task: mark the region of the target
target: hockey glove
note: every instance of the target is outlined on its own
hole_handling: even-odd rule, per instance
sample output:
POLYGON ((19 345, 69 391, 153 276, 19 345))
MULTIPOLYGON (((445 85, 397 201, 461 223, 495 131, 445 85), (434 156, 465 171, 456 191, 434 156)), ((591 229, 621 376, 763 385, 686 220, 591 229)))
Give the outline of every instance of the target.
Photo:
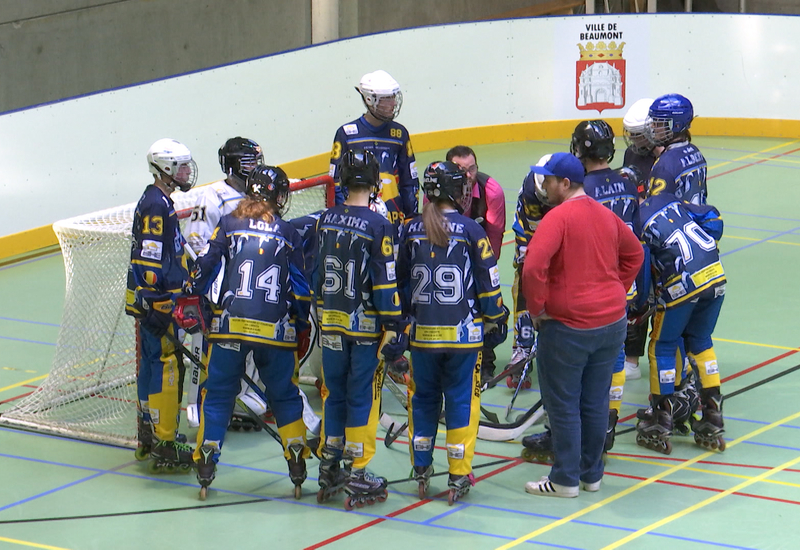
POLYGON ((145 317, 141 319, 141 323, 144 328, 153 335, 160 338, 166 334, 173 320, 172 315, 173 305, 173 301, 169 299, 163 300, 146 300, 142 301, 146 311, 145 317))
POLYGON ((388 362, 393 362, 398 360, 408 348, 409 342, 409 338, 408 334, 409 328, 409 324, 405 322, 395 324, 385 325, 383 335, 379 347, 378 356, 383 355, 384 360, 388 362))
POLYGON ((487 348, 494 349, 506 340, 508 333, 508 327, 507 323, 502 323, 497 325, 491 330, 484 335, 484 346, 487 348))
POLYGON ((175 308, 173 312, 173 316, 178 326, 190 334, 206 331, 206 325, 205 318, 202 312, 201 296, 185 296, 177 299, 175 308))
POLYGON ((306 329, 298 334, 298 360, 303 359, 308 352, 311 343, 310 334, 311 333, 310 329, 306 329))

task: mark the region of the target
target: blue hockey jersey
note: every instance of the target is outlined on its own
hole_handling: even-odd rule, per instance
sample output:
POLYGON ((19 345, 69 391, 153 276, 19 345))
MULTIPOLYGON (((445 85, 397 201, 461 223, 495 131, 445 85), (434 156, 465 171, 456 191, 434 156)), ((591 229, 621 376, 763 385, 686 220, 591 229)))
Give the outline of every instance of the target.
POLYGON ((182 292, 182 288, 188 277, 187 257, 184 251, 185 240, 181 233, 179 222, 172 199, 153 183, 146 188, 135 209, 132 230, 132 239, 131 259, 128 272, 126 299, 126 314, 139 317, 145 316, 144 299, 155 301, 174 299, 182 292))
POLYGON ((342 204, 327 210, 321 215, 317 227, 318 251, 312 281, 324 347, 341 350, 341 338, 356 341, 375 341, 380 337, 384 326, 396 325, 402 318, 396 279, 396 263, 394 245, 395 227, 385 218, 365 206, 353 206, 342 204))
POLYGON ((698 205, 706 204, 707 196, 707 162, 697 147, 688 141, 669 144, 656 161, 650 173, 649 194, 653 196, 663 193, 673 194, 678 200, 698 205))
POLYGON ((630 180, 626 179, 610 168, 595 170, 587 173, 584 182, 585 193, 611 210, 627 225, 632 229, 637 236, 640 234, 638 215, 639 206, 636 185, 630 180))
POLYGON ((301 238, 292 225, 277 217, 271 222, 246 218, 238 218, 229 214, 222 217, 209 242, 208 250, 197 259, 189 284, 192 294, 205 294, 216 276, 221 259, 225 257, 225 273, 221 290, 221 311, 215 312, 208 339, 213 342, 242 342, 294 349, 297 344, 297 334, 309 328, 308 319, 310 304, 309 288, 304 272, 304 262, 301 238))
POLYGON ((644 201, 640 207, 640 217, 642 225, 642 240, 650 249, 652 264, 658 276, 657 294, 666 307, 678 305, 709 289, 719 288, 718 292, 723 293, 726 279, 723 267, 720 261, 716 240, 722 235, 722 221, 716 208, 710 205, 695 205, 684 203, 669 193, 661 193, 644 201))
POLYGON ((330 161, 330 175, 336 183, 336 204, 344 203, 345 195, 340 184, 340 163, 343 153, 351 149, 360 148, 371 151, 379 161, 380 169, 380 196, 385 203, 389 212, 389 219, 396 227, 406 218, 414 217, 418 210, 418 197, 419 183, 414 153, 407 129, 397 122, 389 121, 377 127, 371 126, 363 116, 358 119, 342 126, 336 131, 330 161))
POLYGON ((514 262, 515 266, 521 266, 529 243, 539 223, 551 207, 543 204, 535 194, 535 188, 534 173, 530 171, 524 179, 518 196, 514 220, 512 226, 515 236, 515 251, 514 262))
POLYGON ((483 347, 484 322, 505 323, 506 311, 503 307, 499 271, 487 236, 479 224, 453 210, 444 212, 450 235, 448 248, 436 247, 428 240, 421 215, 415 218, 405 226, 400 247, 400 276, 405 302, 409 304, 412 324, 410 342, 412 348, 450 352, 473 352, 483 347))

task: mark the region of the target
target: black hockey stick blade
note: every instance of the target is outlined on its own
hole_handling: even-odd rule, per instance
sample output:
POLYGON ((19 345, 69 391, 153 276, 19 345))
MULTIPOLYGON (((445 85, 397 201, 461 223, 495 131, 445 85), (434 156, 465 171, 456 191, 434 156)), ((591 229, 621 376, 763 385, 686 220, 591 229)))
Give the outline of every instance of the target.
POLYGON ((499 418, 496 413, 493 412, 486 409, 485 407, 481 406, 480 408, 481 412, 488 421, 495 424, 499 423, 499 418))
POLYGON ((390 426, 384 439, 384 444, 386 448, 390 448, 392 444, 408 427, 408 422, 404 422, 395 432, 394 427, 394 423, 390 426))

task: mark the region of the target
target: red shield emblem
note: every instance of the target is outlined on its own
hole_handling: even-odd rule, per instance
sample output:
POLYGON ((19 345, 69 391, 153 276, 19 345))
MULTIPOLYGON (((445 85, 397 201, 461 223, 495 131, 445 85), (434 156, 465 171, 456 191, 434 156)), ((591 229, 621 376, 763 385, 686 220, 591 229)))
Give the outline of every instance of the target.
POLYGON ((578 44, 581 54, 580 60, 576 61, 576 107, 580 110, 598 110, 601 114, 604 109, 621 109, 625 104, 626 61, 622 58, 622 52, 625 42, 618 44, 611 42, 607 45, 603 42, 598 42, 596 46, 590 42, 585 45, 578 44))

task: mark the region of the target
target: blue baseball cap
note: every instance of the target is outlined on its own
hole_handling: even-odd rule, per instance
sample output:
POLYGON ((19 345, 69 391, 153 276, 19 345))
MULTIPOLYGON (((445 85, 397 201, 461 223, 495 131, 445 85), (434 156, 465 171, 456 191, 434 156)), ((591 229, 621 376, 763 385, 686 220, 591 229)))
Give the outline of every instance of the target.
POLYGON ((547 176, 555 176, 561 178, 568 178, 571 182, 582 183, 584 182, 585 171, 583 166, 579 159, 570 153, 559 152, 553 154, 544 166, 531 166, 532 173, 541 174, 547 176))

